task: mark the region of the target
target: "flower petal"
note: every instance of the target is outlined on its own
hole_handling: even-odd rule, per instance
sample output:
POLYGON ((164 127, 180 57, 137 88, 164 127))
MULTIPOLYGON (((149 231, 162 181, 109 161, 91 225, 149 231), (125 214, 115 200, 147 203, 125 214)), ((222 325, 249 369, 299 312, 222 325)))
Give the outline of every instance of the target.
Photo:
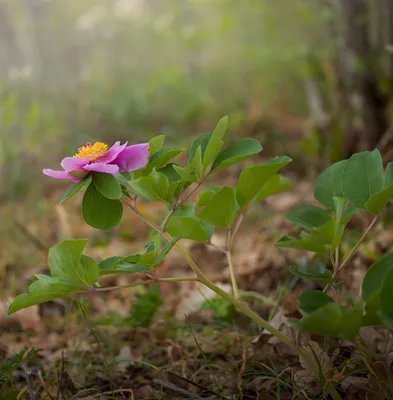
POLYGON ((149 146, 149 143, 143 143, 126 147, 117 157, 113 162, 113 164, 118 164, 120 172, 128 172, 140 169, 146 166, 148 162, 149 154, 148 150, 149 146))
POLYGON ((118 174, 119 170, 119 166, 112 164, 108 164, 100 162, 96 162, 89 164, 84 167, 85 170, 90 171, 105 173, 110 174, 114 176, 118 174))
POLYGON ((98 158, 97 161, 104 163, 110 163, 126 148, 127 144, 127 142, 122 145, 121 146, 119 141, 117 141, 108 151, 106 155, 98 158))
POLYGON ((61 165, 63 167, 65 171, 71 171, 82 170, 84 166, 90 162, 90 160, 82 158, 76 157, 67 157, 62 160, 61 165))
POLYGON ((67 179, 75 182, 79 182, 81 180, 78 178, 70 176, 68 172, 66 171, 57 171, 50 169, 44 169, 43 172, 46 175, 56 179, 67 179))

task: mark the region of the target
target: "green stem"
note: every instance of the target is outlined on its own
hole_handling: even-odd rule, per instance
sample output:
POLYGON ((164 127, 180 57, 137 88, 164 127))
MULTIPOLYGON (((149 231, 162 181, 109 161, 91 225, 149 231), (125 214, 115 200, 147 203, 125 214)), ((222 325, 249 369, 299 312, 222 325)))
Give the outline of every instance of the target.
MULTIPOLYGON (((200 282, 220 296, 224 298, 264 329, 292 348, 304 357, 308 355, 296 346, 295 342, 289 337, 285 335, 271 325, 248 307, 246 304, 235 298, 223 290, 208 279, 184 248, 177 243, 174 246, 182 255, 196 275, 199 279, 200 282)), ((167 241, 171 242, 172 237, 166 233, 161 231, 157 225, 148 220, 134 207, 128 203, 126 203, 144 222, 163 236, 167 241)))
MULTIPOLYGON (((238 288, 235 271, 232 257, 232 253, 230 249, 228 247, 227 254, 227 259, 229 267, 231 279, 232 287, 234 296, 238 301, 240 298, 239 290, 238 288)), ((230 238, 230 234, 229 233, 228 238, 230 238)))
POLYGON ((251 291, 240 291, 240 294, 241 298, 254 298, 262 302, 265 306, 270 307, 275 307, 278 302, 277 300, 267 297, 257 292, 251 291))
POLYGON ((373 219, 368 227, 363 234, 359 240, 349 253, 345 258, 339 267, 337 271, 338 272, 344 267, 354 254, 357 250, 369 232, 375 224, 378 218, 378 215, 376 215, 373 219))
POLYGON ((227 248, 227 252, 226 252, 230 273, 234 297, 238 300, 240 300, 240 296, 236 278, 236 275, 232 257, 233 245, 234 239, 243 220, 244 214, 240 213, 234 222, 233 226, 230 229, 228 233, 227 248))
MULTIPOLYGON (((333 280, 339 272, 341 270, 342 270, 352 257, 358 249, 361 244, 369 232, 373 227, 378 219, 378 215, 376 215, 371 222, 359 240, 344 259, 340 265, 335 270, 332 276, 333 280)), ((323 290, 323 292, 326 292, 330 286, 330 284, 327 284, 323 290)))
POLYGON ((134 287, 142 285, 146 285, 151 284, 157 282, 172 282, 195 281, 200 280, 196 277, 185 276, 187 277, 180 277, 158 278, 154 278, 147 280, 143 280, 137 281, 127 285, 121 285, 108 287, 98 288, 93 288, 76 292, 78 294, 82 294, 98 292, 104 292, 123 289, 134 287))
POLYGON ((177 209, 176 204, 169 212, 165 218, 162 224, 161 230, 164 232, 165 232, 167 225, 170 219, 176 210, 177 209))

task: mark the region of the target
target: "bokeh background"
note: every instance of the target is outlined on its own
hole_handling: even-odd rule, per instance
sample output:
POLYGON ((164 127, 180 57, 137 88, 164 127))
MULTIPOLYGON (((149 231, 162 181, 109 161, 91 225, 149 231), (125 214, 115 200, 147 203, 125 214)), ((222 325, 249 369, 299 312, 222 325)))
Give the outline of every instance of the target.
MULTIPOLYGON (((36 237, 45 236, 43 228, 55 215, 50 199, 67 186, 67 182, 57 182, 42 175, 42 168, 56 168, 63 157, 72 154, 87 141, 106 141, 127 140, 131 143, 144 141, 158 134, 168 135, 167 144, 178 146, 189 144, 193 136, 211 129, 224 114, 230 117, 229 141, 247 137, 257 138, 264 146, 263 156, 289 154, 295 161, 292 166, 301 176, 313 176, 325 166, 356 151, 382 146, 389 159, 390 138, 393 134, 390 124, 393 71, 393 2, 389 0, 274 0, 8 0, 0 0, 0 235, 3 243, 12 242, 17 254, 5 257, 3 264, 19 264, 26 237, 15 224, 27 225, 36 237)), ((52 243, 55 238, 47 235, 45 239, 52 243)))

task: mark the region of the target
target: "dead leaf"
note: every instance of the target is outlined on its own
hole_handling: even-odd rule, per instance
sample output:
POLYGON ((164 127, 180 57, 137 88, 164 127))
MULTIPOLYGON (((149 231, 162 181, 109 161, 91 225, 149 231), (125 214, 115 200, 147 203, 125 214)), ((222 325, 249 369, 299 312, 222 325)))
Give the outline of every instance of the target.
POLYGON ((339 354, 335 352, 331 357, 321 348, 317 342, 313 341, 308 341, 306 345, 303 345, 303 349, 307 352, 310 358, 315 361, 313 369, 301 356, 300 358, 300 362, 303 369, 294 373, 294 380, 297 386, 301 388, 310 394, 315 395, 319 394, 322 388, 321 387, 320 376, 323 375, 325 383, 337 373, 334 366, 334 360, 337 356, 339 354))
POLYGON ((20 310, 14 314, 10 315, 7 314, 9 306, 14 299, 10 297, 0 301, 0 326, 8 326, 10 323, 15 322, 20 323, 20 324, 24 330, 32 331, 38 333, 44 332, 44 325, 41 319, 39 311, 39 306, 35 305, 25 309, 20 310))

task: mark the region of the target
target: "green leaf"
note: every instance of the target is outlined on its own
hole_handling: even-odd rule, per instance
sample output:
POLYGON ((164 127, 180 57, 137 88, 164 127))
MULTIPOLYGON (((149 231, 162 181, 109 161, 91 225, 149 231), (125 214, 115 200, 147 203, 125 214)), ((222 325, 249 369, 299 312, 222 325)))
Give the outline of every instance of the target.
POLYGON ((180 237, 198 241, 207 242, 208 238, 206 230, 195 218, 183 216, 172 216, 167 225, 167 230, 170 235, 174 237, 180 237))
POLYGON ((365 204, 366 210, 372 214, 380 214, 386 205, 393 197, 393 184, 392 184, 381 191, 374 194, 369 198, 365 204))
POLYGON ((97 264, 89 257, 82 255, 82 252, 88 240, 83 240, 67 240, 51 247, 49 251, 48 261, 50 270, 53 276, 49 276, 40 274, 36 274, 36 280, 29 286, 29 293, 19 295, 10 306, 8 313, 11 314, 21 309, 46 302, 57 298, 66 296, 74 291, 81 290, 91 287, 97 280, 99 276, 99 270, 97 264))
POLYGON ((258 202, 263 200, 272 195, 280 193, 291 188, 291 184, 289 179, 279 174, 274 174, 263 186, 257 197, 258 202))
MULTIPOLYGON (((334 235, 334 221, 330 220, 325 224, 313 229, 309 232, 303 231, 300 235, 302 239, 314 242, 319 242, 328 245, 332 243, 334 235)), ((341 228, 339 234, 345 232, 341 228)), ((342 224, 340 227, 343 228, 342 224)))
MULTIPOLYGON (((115 269, 114 268, 116 264, 124 259, 124 257, 118 256, 112 256, 102 261, 98 264, 99 272, 100 276, 110 274, 116 273, 115 269)), ((139 260, 139 256, 138 254, 138 258, 139 260)))
POLYGON ((266 182, 277 172, 291 161, 290 157, 284 156, 280 157, 276 157, 266 164, 260 165, 254 165, 243 170, 240 176, 237 187, 237 199, 239 204, 242 209, 255 199, 255 198, 266 182))
POLYGON ((144 175, 148 175, 154 168, 157 169, 165 165, 168 161, 176 156, 186 149, 183 148, 173 148, 169 149, 163 149, 156 152, 151 158, 148 165, 146 166, 144 171, 144 175))
POLYGON ((328 283, 332 283, 335 281, 332 277, 332 273, 328 270, 326 268, 322 263, 318 263, 316 264, 307 265, 291 266, 289 267, 289 271, 294 275, 306 279, 328 283))
POLYGON ((124 257, 115 256, 104 260, 98 264, 100 276, 111 274, 128 272, 126 273, 136 273, 151 272, 151 268, 145 265, 141 265, 138 263, 141 259, 142 256, 138 254, 124 257))
POLYGON ((216 186, 212 186, 202 193, 199 198, 197 204, 197 206, 203 207, 208 205, 215 194, 219 192, 223 187, 222 186, 218 186, 214 185, 216 186))
POLYGON ((91 175, 88 175, 80 181, 73 184, 66 192, 63 196, 60 202, 61 204, 72 197, 86 186, 90 185, 92 179, 91 175))
POLYGON ((169 185, 168 178, 163 174, 154 170, 149 176, 143 177, 136 179, 132 180, 129 184, 135 194, 149 200, 155 201, 166 202, 168 201, 168 191, 169 185))
POLYGON ((115 227, 121 220, 123 212, 123 208, 121 202, 118 200, 112 200, 105 197, 99 192, 93 183, 87 188, 82 201, 82 214, 85 221, 88 225, 100 230, 109 231, 115 227))
POLYGON ((343 197, 343 194, 341 186, 341 175, 346 164, 348 160, 342 160, 332 165, 323 172, 317 179, 315 184, 314 195, 317 201, 329 209, 334 210, 334 197, 343 197))
POLYGON ((375 295, 379 293, 386 279, 387 275, 393 267, 393 253, 388 253, 372 264, 365 276, 363 280, 362 287, 362 299, 367 302, 375 295))
POLYGON ((224 116, 218 123, 215 129, 212 134, 210 139, 206 147, 203 159, 203 166, 202 170, 205 171, 209 164, 213 162, 215 158, 220 152, 223 145, 222 139, 226 132, 228 124, 228 116, 224 116))
POLYGON ((153 267, 161 246, 161 237, 158 233, 154 233, 153 240, 145 245, 146 251, 140 258, 138 262, 139 264, 144 265, 151 267, 153 267))
POLYGON ((201 211, 198 215, 199 218, 215 226, 226 227, 230 227, 234 219, 236 212, 236 200, 235 189, 228 187, 224 187, 216 194, 212 198, 209 204, 201 210, 201 211))
POLYGON ((362 324, 362 326, 371 326, 382 325, 381 312, 381 310, 380 291, 379 291, 369 298, 365 305, 365 315, 363 315, 362 324))
POLYGON ((387 318, 391 321, 393 321, 393 268, 390 268, 385 277, 382 283, 382 287, 380 297, 380 301, 383 320, 387 318))
POLYGON ((299 297, 299 311, 304 315, 310 314, 330 303, 333 302, 332 298, 328 296, 328 295, 321 291, 315 290, 305 290, 299 297))
POLYGON ((356 208, 365 208, 365 204, 372 195, 382 190, 384 184, 382 158, 380 152, 377 150, 373 150, 375 151, 358 153, 351 156, 346 163, 341 176, 341 184, 344 195, 356 208))
POLYGON ((176 172, 180 175, 183 180, 190 182, 197 182, 198 180, 198 178, 187 171, 185 168, 174 165, 174 168, 176 172))
POLYGON ((153 271, 149 267, 142 265, 127 263, 119 263, 116 268, 115 272, 122 273, 142 273, 149 272, 153 271))
POLYGON ((202 164, 202 156, 201 147, 198 147, 197 152, 196 150, 195 156, 191 163, 190 163, 186 169, 186 170, 191 176, 195 177, 196 181, 198 181, 202 178, 204 170, 203 171, 202 164))
MULTIPOLYGON (((155 235, 153 240, 145 245, 146 250, 144 254, 139 254, 123 257, 111 257, 99 263, 100 275, 105 275, 123 272, 132 273, 136 273, 151 272, 153 268, 157 265, 158 259, 166 255, 165 251, 169 252, 171 248, 167 249, 168 245, 166 245, 160 252, 161 239, 159 235, 155 235)), ((171 241, 171 247, 176 243, 175 239, 171 241)))
POLYGON ((261 145, 257 140, 253 139, 245 139, 241 141, 236 143, 235 143, 223 151, 219 155, 215 160, 212 166, 211 171, 220 170, 224 169, 230 166, 243 161, 259 153, 263 149, 261 145))
POLYGON ((181 238, 180 236, 176 237, 175 237, 163 247, 158 255, 158 257, 156 258, 154 266, 156 267, 163 261, 167 254, 171 251, 173 247, 181 238))
POLYGON ((197 204, 197 206, 203 207, 208 205, 209 204, 211 200, 217 192, 217 191, 210 189, 202 193, 199 198, 197 204))
POLYGON ((190 204, 185 204, 178 208, 176 210, 173 215, 176 216, 182 216, 195 217, 195 204, 193 203, 188 203, 190 204))
POLYGON ((98 191, 105 197, 113 200, 118 199, 122 196, 122 192, 120 184, 117 179, 113 176, 109 174, 105 173, 100 173, 96 172, 92 174, 93 176, 93 181, 98 191))
POLYGON ((335 208, 334 225, 332 241, 332 252, 336 249, 340 242, 344 233, 345 227, 345 225, 342 225, 342 222, 344 210, 345 207, 347 202, 344 198, 340 197, 334 197, 333 199, 335 208))
POLYGON ((86 239, 80 240, 66 240, 51 247, 48 256, 48 263, 52 275, 59 278, 62 281, 81 288, 92 286, 98 279, 98 266, 91 258, 82 255, 83 250, 87 243, 86 239))
POLYGON ((385 188, 393 184, 393 162, 389 162, 386 168, 384 179, 384 186, 385 188))
MULTIPOLYGON (((120 173, 115 176, 115 177, 118 181, 120 183, 124 185, 128 185, 129 181, 130 180, 126 178, 123 174, 120 173)), ((129 175, 128 172, 127 175, 129 175)))
POLYGON ((193 141, 190 147, 190 151, 188 161, 189 165, 194 160, 196 152, 199 147, 201 148, 201 153, 202 159, 204 158, 205 154, 206 148, 212 136, 213 132, 214 131, 211 131, 196 137, 193 141))
POLYGON ((300 329, 316 335, 330 335, 334 336, 339 334, 341 329, 342 313, 341 307, 335 303, 331 302, 304 317, 300 322, 300 329))
POLYGON ((297 240, 289 237, 285 235, 276 243, 276 247, 283 248, 290 248, 304 250, 308 251, 322 254, 327 255, 329 254, 329 249, 326 245, 316 242, 308 240, 297 240))
POLYGON ((200 221, 201 224, 205 229, 207 233, 207 239, 210 240, 211 240, 212 237, 215 229, 215 226, 204 221, 200 221))
POLYGON ((165 141, 165 135, 159 135, 149 140, 149 152, 151 158, 155 153, 156 153, 161 150, 165 141))
POLYGON ((61 282, 58 277, 53 277, 37 274, 36 276, 38 279, 31 284, 29 288, 29 293, 26 293, 18 295, 9 307, 8 312, 9 315, 14 313, 22 309, 30 307, 34 305, 40 304, 62 297, 66 296, 80 288, 74 287, 64 282, 61 282))
POLYGON ((320 208, 310 205, 304 205, 296 208, 285 214, 286 218, 293 223, 298 225, 304 228, 317 228, 323 225, 331 220, 329 214, 324 210, 320 208))
POLYGON ((174 167, 174 166, 178 166, 177 165, 173 163, 169 163, 171 164, 168 164, 164 167, 159 169, 158 172, 163 174, 167 177, 169 184, 180 181, 181 180, 181 176, 177 173, 174 167))
POLYGON ((354 340, 362 324, 363 316, 363 304, 359 303, 349 310, 342 307, 342 313, 341 326, 340 331, 343 337, 348 340, 354 340))
POLYGON ((343 211, 341 222, 342 225, 346 226, 347 224, 356 213, 356 207, 352 206, 350 206, 343 211))

